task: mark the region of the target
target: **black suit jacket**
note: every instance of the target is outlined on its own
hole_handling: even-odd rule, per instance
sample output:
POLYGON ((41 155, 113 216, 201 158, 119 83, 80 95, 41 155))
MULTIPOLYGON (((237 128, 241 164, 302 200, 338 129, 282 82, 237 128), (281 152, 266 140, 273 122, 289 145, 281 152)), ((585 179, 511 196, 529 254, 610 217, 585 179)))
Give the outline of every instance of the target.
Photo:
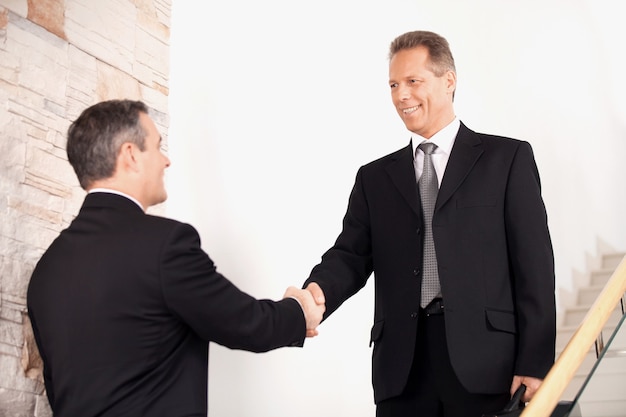
POLYGON ((302 346, 305 336, 305 320, 300 306, 293 298, 279 301, 257 300, 241 291, 217 271, 213 262, 201 248, 199 236, 192 226, 169 219, 148 215, 126 197, 105 193, 88 194, 79 214, 51 245, 36 266, 28 288, 27 303, 36 339, 44 364, 45 386, 55 417, 122 416, 207 416, 207 388, 208 342, 212 341, 230 348, 261 352, 283 346, 302 346))
MULTIPOLYGON (((555 339, 554 264, 546 214, 540 191, 539 177, 530 145, 526 142, 476 133, 461 124, 441 183, 433 218, 433 232, 445 309, 445 322, 450 359, 460 381, 472 393, 500 393, 508 391, 514 374, 543 378, 553 363, 555 339)), ((326 252, 305 283, 318 282, 326 295, 326 317, 348 298, 364 286, 371 273, 375 275, 375 313, 371 336, 373 344, 373 383, 376 402, 399 395, 406 384, 413 358, 420 296, 423 237, 422 215, 413 161, 412 149, 411 145, 359 168, 343 222, 343 228, 333 247, 326 252)))

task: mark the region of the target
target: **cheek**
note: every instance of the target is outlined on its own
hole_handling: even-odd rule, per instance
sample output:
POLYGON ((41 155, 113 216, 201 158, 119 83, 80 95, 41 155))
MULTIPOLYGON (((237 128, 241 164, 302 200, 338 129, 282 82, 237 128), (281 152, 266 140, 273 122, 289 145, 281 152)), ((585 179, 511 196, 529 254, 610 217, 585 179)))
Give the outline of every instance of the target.
POLYGON ((400 86, 398 86, 398 87, 390 89, 390 96, 393 102, 395 103, 401 101, 402 97, 407 95, 407 92, 406 87, 400 86))

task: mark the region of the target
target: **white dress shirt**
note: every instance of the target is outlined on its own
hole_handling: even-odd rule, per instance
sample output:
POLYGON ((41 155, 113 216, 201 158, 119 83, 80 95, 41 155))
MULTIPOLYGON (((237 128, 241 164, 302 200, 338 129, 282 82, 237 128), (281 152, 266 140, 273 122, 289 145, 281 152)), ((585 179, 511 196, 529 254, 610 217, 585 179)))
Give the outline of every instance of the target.
POLYGON ((437 145, 436 149, 431 156, 437 176, 439 187, 440 187, 454 142, 460 127, 460 121, 456 116, 453 121, 434 135, 429 140, 413 132, 410 132, 414 158, 414 165, 417 179, 419 179, 423 170, 424 152, 417 147, 423 142, 428 141, 437 145))

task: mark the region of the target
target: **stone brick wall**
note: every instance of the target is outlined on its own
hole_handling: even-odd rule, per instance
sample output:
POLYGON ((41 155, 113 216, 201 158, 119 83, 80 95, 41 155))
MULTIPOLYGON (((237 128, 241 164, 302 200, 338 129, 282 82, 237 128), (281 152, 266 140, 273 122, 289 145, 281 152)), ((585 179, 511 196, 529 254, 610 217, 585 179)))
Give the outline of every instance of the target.
POLYGON ((117 98, 141 99, 152 108, 151 114, 163 136, 167 140, 168 116, 169 39, 171 0, 0 0, 0 417, 35 417, 51 416, 42 381, 41 366, 27 316, 25 295, 31 272, 43 252, 63 228, 72 220, 84 197, 65 154, 65 136, 68 126, 85 107, 102 100, 117 98))

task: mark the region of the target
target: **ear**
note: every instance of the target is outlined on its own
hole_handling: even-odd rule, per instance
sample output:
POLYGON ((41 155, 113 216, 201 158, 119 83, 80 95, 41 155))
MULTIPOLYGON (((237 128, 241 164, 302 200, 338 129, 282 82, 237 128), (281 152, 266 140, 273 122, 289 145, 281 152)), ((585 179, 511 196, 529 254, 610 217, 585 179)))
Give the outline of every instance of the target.
POLYGON ((456 90, 456 83, 457 79, 456 74, 454 71, 448 70, 450 71, 447 71, 445 76, 446 78, 446 84, 448 92, 451 94, 456 90))
POLYGON ((138 152, 140 152, 137 146, 130 142, 126 142, 121 145, 117 160, 117 169, 122 169, 120 170, 135 172, 139 171, 139 167, 140 161, 138 157, 138 152))

